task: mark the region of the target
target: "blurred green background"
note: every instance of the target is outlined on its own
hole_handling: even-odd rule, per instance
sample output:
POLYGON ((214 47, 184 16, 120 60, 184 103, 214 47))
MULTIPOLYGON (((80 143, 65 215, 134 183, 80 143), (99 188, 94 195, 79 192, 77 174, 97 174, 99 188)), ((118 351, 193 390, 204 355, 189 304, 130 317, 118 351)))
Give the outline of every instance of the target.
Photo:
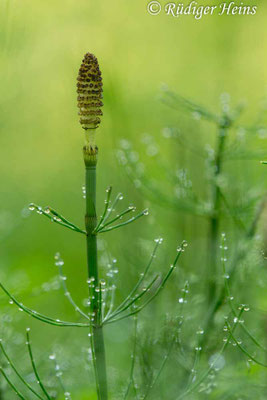
MULTIPOLYGON (((60 252, 65 261, 64 270, 68 278, 68 285, 77 301, 82 301, 87 295, 84 238, 27 212, 27 205, 32 201, 41 205, 50 205, 82 227, 84 208, 82 190, 84 169, 82 157, 83 133, 78 121, 76 102, 76 76, 84 53, 88 51, 98 56, 104 84, 104 117, 96 136, 99 149, 98 180, 99 214, 103 206, 105 189, 111 183, 115 192, 123 192, 126 206, 130 203, 151 209, 147 219, 103 237, 100 249, 108 247, 111 256, 116 258, 119 271, 117 301, 125 296, 142 270, 153 246, 153 239, 160 235, 165 238, 156 267, 163 271, 173 258, 177 244, 186 239, 191 245, 183 258, 178 273, 161 300, 148 311, 142 329, 151 327, 149 316, 175 312, 178 293, 187 278, 193 284, 190 317, 196 319, 189 337, 193 338, 203 312, 194 312, 204 298, 203 278, 205 267, 207 224, 203 219, 186 215, 181 211, 161 205, 155 196, 145 196, 138 183, 128 177, 126 167, 119 165, 116 155, 121 139, 129 141, 135 152, 139 153, 148 175, 169 196, 174 196, 170 182, 164 179, 157 161, 165 163, 171 172, 177 167, 189 169, 197 192, 204 194, 208 191, 203 162, 180 146, 174 139, 167 141, 162 132, 167 126, 175 126, 183 131, 188 139, 204 148, 207 144, 214 145, 215 131, 212 125, 198 122, 166 106, 158 97, 163 83, 174 91, 205 105, 214 112, 218 112, 220 93, 228 92, 234 105, 243 99, 248 103, 242 122, 249 125, 254 121, 266 92, 267 74, 267 33, 265 28, 267 5, 261 1, 256 16, 205 17, 198 22, 192 17, 171 18, 165 15, 151 16, 146 9, 146 2, 125 0, 93 2, 68 0, 39 2, 33 1, 2 0, 0 6, 0 72, 1 90, 0 123, 1 174, 0 199, 1 281, 29 306, 50 316, 71 320, 77 317, 58 288, 55 278, 54 253, 60 252), (156 142, 156 151, 148 152, 144 143, 145 133, 156 142)), ((22 334, 26 326, 31 326, 35 350, 44 374, 50 374, 48 356, 55 350, 60 355, 65 377, 75 399, 89 398, 89 386, 93 390, 93 379, 84 368, 88 345, 86 332, 44 326, 8 306, 8 299, 1 294, 3 313, 1 328, 2 336, 14 350, 18 364, 27 356, 22 334)), ((110 383, 113 393, 124 388, 130 366, 132 323, 108 327, 106 332, 110 383)), ((245 198, 251 189, 267 187, 267 170, 256 158, 229 163, 227 167, 228 185, 245 198)), ((243 356, 236 349, 228 366, 218 379, 219 391, 211 398, 250 399, 247 388, 248 370, 243 356), (240 381, 227 398, 223 392, 229 388, 227 377, 233 374, 233 367, 240 381)), ((261 310, 267 309, 265 268, 258 268, 258 252, 247 269, 242 269, 243 279, 236 287, 242 302, 251 302, 261 310)), ((265 399, 264 370, 252 372, 250 387, 260 389, 256 399, 265 399)), ((266 313, 256 312, 250 318, 255 329, 259 329, 262 338, 266 341, 266 313)), ((266 151, 265 132, 255 135, 247 147, 266 151)), ((234 242, 235 231, 228 220, 222 228, 234 242)), ((105 255, 101 249, 101 263, 105 274, 105 255)), ((8 392, 3 399, 14 399, 13 394, 8 392)), ((173 383, 177 377, 173 372, 169 376, 173 383)), ((206 398, 206 392, 195 395, 206 398)))

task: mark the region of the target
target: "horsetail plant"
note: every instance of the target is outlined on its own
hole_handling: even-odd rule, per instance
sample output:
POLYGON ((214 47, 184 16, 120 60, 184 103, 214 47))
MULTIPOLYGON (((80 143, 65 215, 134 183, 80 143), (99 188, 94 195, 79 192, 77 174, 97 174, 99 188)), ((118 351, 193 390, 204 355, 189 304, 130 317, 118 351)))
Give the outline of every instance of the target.
MULTIPOLYGON (((98 156, 98 149, 95 138, 97 130, 101 122, 103 85, 102 78, 97 59, 93 54, 87 53, 84 57, 77 78, 78 105, 81 125, 85 132, 85 143, 83 149, 83 156, 85 167, 85 196, 86 202, 85 229, 80 228, 51 207, 42 207, 33 203, 29 204, 29 209, 66 228, 85 236, 86 244, 89 296, 88 302, 89 313, 85 312, 74 300, 67 287, 62 267, 64 263, 58 252, 55 257, 55 262, 59 270, 59 275, 66 298, 83 319, 83 322, 73 322, 52 318, 27 307, 17 299, 0 283, 2 289, 9 298, 11 304, 15 304, 22 311, 41 322, 60 327, 74 327, 88 329, 89 334, 96 387, 97 400, 108 400, 108 390, 104 335, 103 330, 104 326, 133 316, 135 320, 135 342, 133 354, 136 352, 137 314, 153 301, 163 289, 173 272, 180 256, 184 251, 187 244, 184 240, 178 248, 174 260, 163 277, 158 274, 154 275, 146 285, 145 281, 159 246, 162 242, 161 238, 155 240, 155 246, 147 265, 134 287, 122 302, 114 308, 114 287, 108 288, 104 279, 100 278, 98 267, 97 237, 100 234, 120 228, 133 222, 148 214, 148 210, 146 209, 129 218, 129 214, 136 211, 135 207, 131 206, 114 216, 114 212, 118 203, 123 197, 120 192, 111 202, 112 187, 107 187, 105 205, 101 218, 97 219, 96 186, 96 171, 98 156), (107 300, 108 289, 111 289, 111 298, 107 300), (104 306, 109 305, 107 312, 104 306)), ((6 351, 4 345, 0 342, 2 352, 9 366, 26 389, 41 400, 51 400, 55 397, 49 392, 38 371, 31 346, 29 328, 26 333, 28 350, 34 375, 39 386, 39 391, 32 387, 20 373, 6 351)), ((1 366, 0 371, 8 384, 18 397, 25 400, 26 398, 16 386, 1 366)), ((135 386, 133 374, 135 357, 133 356, 129 383, 123 398, 127 399, 130 389, 135 386)), ((60 380, 60 385, 64 392, 65 399, 70 399, 70 395, 60 380)), ((162 368, 166 362, 163 361, 162 368)))

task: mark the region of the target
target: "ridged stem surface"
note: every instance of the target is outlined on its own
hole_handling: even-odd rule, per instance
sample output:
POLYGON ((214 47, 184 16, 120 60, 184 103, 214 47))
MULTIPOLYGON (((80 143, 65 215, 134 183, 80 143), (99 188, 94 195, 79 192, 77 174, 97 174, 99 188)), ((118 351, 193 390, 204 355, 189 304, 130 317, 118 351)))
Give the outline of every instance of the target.
POLYGON ((86 210, 85 221, 87 236, 87 258, 89 285, 90 297, 91 303, 90 307, 93 326, 91 330, 91 338, 92 354, 94 366, 97 394, 98 400, 108 400, 107 382, 106 367, 105 348, 103 332, 100 319, 101 317, 101 294, 99 284, 97 254, 97 235, 93 233, 94 230, 97 224, 96 205, 96 160, 89 162, 87 158, 86 167, 86 174, 85 178, 86 184, 86 210))

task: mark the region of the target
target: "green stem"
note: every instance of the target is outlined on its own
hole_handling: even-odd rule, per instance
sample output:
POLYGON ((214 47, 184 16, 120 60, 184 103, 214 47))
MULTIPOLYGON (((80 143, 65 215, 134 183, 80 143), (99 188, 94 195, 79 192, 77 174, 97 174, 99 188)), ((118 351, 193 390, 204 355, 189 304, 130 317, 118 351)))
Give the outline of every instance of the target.
POLYGON ((101 304, 97 258, 97 236, 94 232, 97 225, 96 204, 96 169, 97 159, 96 154, 92 154, 92 150, 85 148, 84 151, 84 156, 86 171, 85 181, 86 191, 86 208, 85 223, 87 235, 87 259, 90 297, 91 305, 90 304, 91 317, 93 324, 91 334, 91 343, 95 375, 97 394, 98 400, 108 400, 107 381, 106 370, 105 349, 103 332, 101 322, 101 304))
POLYGON ((208 255, 209 259, 208 264, 208 305, 213 304, 216 293, 216 283, 217 261, 218 244, 220 223, 220 217, 219 213, 221 200, 220 191, 217 180, 222 168, 223 154, 225 143, 226 136, 227 132, 227 121, 219 126, 217 148, 215 156, 214 166, 215 170, 214 171, 212 191, 212 201, 213 213, 210 219, 210 227, 208 249, 208 255))

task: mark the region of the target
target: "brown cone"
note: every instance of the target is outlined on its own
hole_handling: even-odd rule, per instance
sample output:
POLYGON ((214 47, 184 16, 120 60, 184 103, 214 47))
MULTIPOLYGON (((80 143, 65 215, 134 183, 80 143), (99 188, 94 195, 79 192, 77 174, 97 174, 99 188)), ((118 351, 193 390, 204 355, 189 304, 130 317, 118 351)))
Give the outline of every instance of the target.
POLYGON ((80 119, 81 126, 85 129, 94 129, 98 127, 101 121, 101 117, 103 114, 101 108, 103 106, 102 99, 102 95, 103 91, 102 86, 102 79, 97 58, 91 53, 86 53, 82 62, 77 79, 77 88, 78 98, 77 96, 80 119))

